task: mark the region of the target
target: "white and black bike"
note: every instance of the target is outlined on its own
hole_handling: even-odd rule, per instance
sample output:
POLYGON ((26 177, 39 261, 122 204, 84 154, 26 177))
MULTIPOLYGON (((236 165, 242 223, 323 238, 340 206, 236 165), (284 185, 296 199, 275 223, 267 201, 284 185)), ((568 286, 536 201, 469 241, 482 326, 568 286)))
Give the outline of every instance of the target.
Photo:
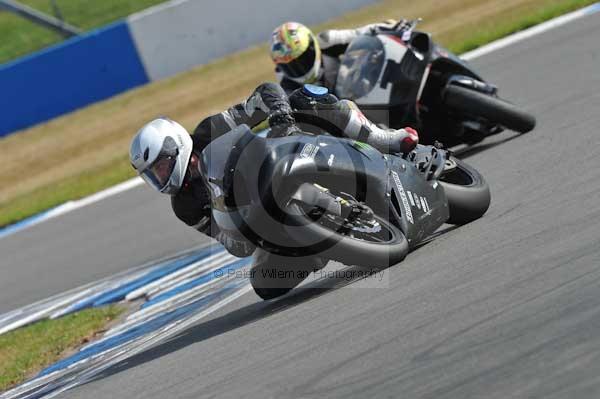
POLYGON ((381 30, 368 35, 359 36, 350 44, 342 58, 335 90, 337 97, 354 100, 369 119, 393 128, 412 126, 419 130, 422 143, 432 143, 437 139, 448 146, 464 143, 471 144, 507 129, 522 133, 530 132, 536 125, 536 119, 520 107, 498 97, 497 87, 485 81, 463 60, 435 43, 427 33, 414 30, 419 20, 413 20, 401 31, 381 30))

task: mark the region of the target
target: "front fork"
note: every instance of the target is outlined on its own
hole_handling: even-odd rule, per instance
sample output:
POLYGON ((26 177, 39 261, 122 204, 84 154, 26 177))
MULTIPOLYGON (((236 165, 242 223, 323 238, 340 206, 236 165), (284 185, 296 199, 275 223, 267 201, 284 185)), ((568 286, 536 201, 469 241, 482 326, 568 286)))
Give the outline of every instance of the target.
POLYGON ((496 96, 498 89, 495 85, 475 79, 471 77, 463 75, 453 75, 448 78, 446 86, 453 85, 457 85, 492 96, 496 96))

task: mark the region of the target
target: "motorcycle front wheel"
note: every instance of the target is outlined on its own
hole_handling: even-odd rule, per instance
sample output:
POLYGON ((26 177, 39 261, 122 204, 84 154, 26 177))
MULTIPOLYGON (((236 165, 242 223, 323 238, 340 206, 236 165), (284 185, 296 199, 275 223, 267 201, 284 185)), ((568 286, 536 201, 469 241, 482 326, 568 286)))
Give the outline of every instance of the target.
POLYGON ((445 89, 444 96, 444 103, 449 107, 463 113, 481 117, 515 131, 522 133, 526 133, 532 130, 536 124, 536 118, 512 104, 499 98, 475 91, 467 88, 454 85, 450 85, 445 89))
POLYGON ((288 231, 291 238, 299 245, 304 245, 307 251, 316 253, 320 256, 339 261, 348 265, 378 268, 388 267, 403 260, 408 252, 408 243, 402 231, 389 221, 370 212, 366 212, 351 223, 339 216, 316 210, 312 207, 294 200, 288 207, 287 223, 289 223, 288 231))

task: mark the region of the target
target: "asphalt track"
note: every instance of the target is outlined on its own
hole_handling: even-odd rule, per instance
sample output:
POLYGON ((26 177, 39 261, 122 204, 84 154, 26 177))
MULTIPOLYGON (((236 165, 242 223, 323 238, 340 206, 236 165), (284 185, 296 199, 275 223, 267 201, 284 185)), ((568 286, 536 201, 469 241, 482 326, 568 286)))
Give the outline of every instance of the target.
MULTIPOLYGON (((209 397, 312 398, 330 397, 485 398, 598 398, 600 393, 600 185, 600 14, 596 14, 480 58, 472 62, 483 75, 498 84, 504 96, 527 106, 538 118, 538 126, 533 133, 518 137, 505 133, 462 155, 485 175, 492 188, 492 207, 483 219, 457 229, 449 229, 387 271, 387 288, 365 288, 334 278, 321 279, 279 301, 263 303, 252 292, 214 314, 212 318, 148 353, 133 358, 96 380, 64 395, 68 397, 189 398, 209 397)), ((168 202, 138 188, 0 240, 1 263, 0 311, 9 310, 155 257, 196 244, 200 238, 168 216, 168 202)))

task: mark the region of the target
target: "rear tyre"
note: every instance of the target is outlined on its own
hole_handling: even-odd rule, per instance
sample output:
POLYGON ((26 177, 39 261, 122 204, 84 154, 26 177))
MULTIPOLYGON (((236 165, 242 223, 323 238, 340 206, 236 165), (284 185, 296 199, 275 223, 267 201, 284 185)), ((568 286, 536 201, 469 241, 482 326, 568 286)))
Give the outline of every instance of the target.
POLYGON ((491 196, 488 184, 477 170, 454 157, 450 157, 449 163, 454 167, 442 173, 439 182, 443 187, 448 201, 450 216, 446 223, 460 225, 466 224, 483 216, 488 209, 491 201, 491 196))
POLYGON ((510 129, 522 133, 530 132, 536 125, 536 119, 531 115, 523 111, 512 104, 499 98, 456 85, 450 85, 445 89, 444 96, 444 103, 450 108, 468 114, 481 117, 510 129))

